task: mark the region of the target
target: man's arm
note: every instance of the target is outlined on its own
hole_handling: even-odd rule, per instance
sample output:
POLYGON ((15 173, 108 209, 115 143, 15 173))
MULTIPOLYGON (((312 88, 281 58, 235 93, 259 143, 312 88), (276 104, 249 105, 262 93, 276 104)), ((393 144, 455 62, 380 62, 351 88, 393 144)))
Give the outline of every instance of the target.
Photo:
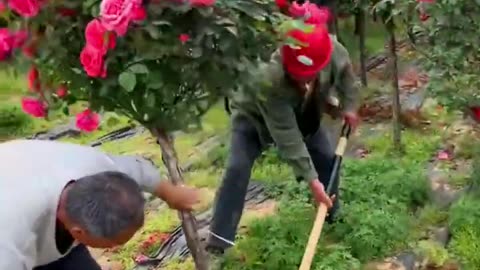
POLYGON ((142 189, 146 192, 156 195, 159 186, 162 181, 161 179, 161 175, 157 167, 150 161, 142 157, 138 156, 129 156, 113 155, 109 155, 109 157, 119 169, 122 172, 128 175, 134 179, 138 183, 142 189))
POLYGON ((307 181, 311 181, 318 178, 318 176, 300 131, 296 119, 293 109, 287 102, 280 98, 276 97, 270 97, 265 101, 259 103, 259 107, 271 135, 278 148, 281 155, 292 167, 296 176, 301 179, 307 181))
POLYGON ((172 208, 180 210, 191 210, 194 204, 198 203, 198 195, 196 190, 186 187, 180 186, 176 186, 166 179, 163 181, 161 175, 158 169, 154 164, 154 163, 142 157, 136 156, 123 156, 109 155, 110 159, 113 161, 120 171, 132 177, 140 186, 144 191, 152 194, 158 197, 167 203, 172 208))

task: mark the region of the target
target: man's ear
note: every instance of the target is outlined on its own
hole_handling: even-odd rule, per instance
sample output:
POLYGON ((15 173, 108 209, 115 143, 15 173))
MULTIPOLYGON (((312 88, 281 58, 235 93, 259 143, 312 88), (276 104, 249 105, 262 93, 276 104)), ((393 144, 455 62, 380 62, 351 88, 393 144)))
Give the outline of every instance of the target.
POLYGON ((72 226, 74 227, 69 228, 69 231, 73 238, 78 239, 83 239, 85 237, 86 233, 83 229, 77 226, 72 226))

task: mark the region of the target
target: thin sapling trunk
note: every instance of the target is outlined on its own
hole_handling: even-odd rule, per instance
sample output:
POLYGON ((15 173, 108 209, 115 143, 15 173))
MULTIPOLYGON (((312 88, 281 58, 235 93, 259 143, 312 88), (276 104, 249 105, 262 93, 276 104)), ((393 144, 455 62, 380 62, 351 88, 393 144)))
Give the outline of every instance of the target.
POLYGON ((390 22, 386 25, 389 36, 390 42, 389 40, 390 58, 389 56, 390 64, 391 80, 393 93, 392 98, 392 113, 393 135, 393 139, 394 149, 398 152, 402 152, 401 135, 401 130, 400 115, 401 111, 400 98, 400 93, 398 79, 398 59, 396 49, 396 41, 395 30, 393 22, 390 22))
POLYGON ((366 20, 365 11, 363 8, 359 8, 358 12, 356 15, 356 22, 357 26, 356 27, 359 40, 359 47, 360 55, 359 53, 360 61, 360 69, 361 67, 360 73, 361 81, 363 86, 367 86, 368 84, 367 79, 367 75, 366 60, 367 56, 365 42, 365 34, 366 20))
MULTIPOLYGON (((180 211, 179 215, 182 221, 182 226, 188 247, 191 253, 197 270, 208 270, 208 259, 206 255, 206 252, 201 242, 197 229, 196 220, 194 216, 191 212, 180 211)), ((150 131, 157 139, 162 151, 162 159, 168 171, 171 181, 176 185, 180 185, 184 183, 182 173, 179 164, 177 155, 172 138, 165 130, 159 128, 155 128, 150 131)))

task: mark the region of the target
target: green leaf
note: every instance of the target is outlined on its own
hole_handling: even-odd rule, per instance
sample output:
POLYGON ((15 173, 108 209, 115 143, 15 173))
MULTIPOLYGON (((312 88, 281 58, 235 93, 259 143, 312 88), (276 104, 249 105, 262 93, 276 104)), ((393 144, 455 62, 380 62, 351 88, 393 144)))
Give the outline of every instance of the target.
POLYGON ((148 74, 149 72, 149 71, 146 65, 142 64, 135 64, 131 66, 130 65, 129 70, 132 72, 136 74, 148 74))
POLYGON ((125 90, 129 92, 133 91, 136 85, 136 78, 135 74, 129 71, 125 71, 120 74, 118 78, 119 83, 125 90))

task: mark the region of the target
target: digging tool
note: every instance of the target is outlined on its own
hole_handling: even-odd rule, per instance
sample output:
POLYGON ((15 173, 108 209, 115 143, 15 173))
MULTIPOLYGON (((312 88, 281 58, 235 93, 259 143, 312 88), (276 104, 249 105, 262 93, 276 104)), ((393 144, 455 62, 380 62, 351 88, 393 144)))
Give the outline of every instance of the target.
MULTIPOLYGON (((306 249, 300 266, 299 270, 310 270, 311 266, 315 253, 316 249, 323 227, 325 219, 327 215, 328 210, 325 204, 321 203, 319 206, 312 230, 310 234, 306 249)), ((351 126, 344 122, 342 129, 335 153, 335 156, 331 173, 328 186, 325 192, 329 195, 331 195, 331 190, 335 181, 339 181, 336 176, 340 168, 345 150, 346 150, 347 142, 351 132, 351 126)))

